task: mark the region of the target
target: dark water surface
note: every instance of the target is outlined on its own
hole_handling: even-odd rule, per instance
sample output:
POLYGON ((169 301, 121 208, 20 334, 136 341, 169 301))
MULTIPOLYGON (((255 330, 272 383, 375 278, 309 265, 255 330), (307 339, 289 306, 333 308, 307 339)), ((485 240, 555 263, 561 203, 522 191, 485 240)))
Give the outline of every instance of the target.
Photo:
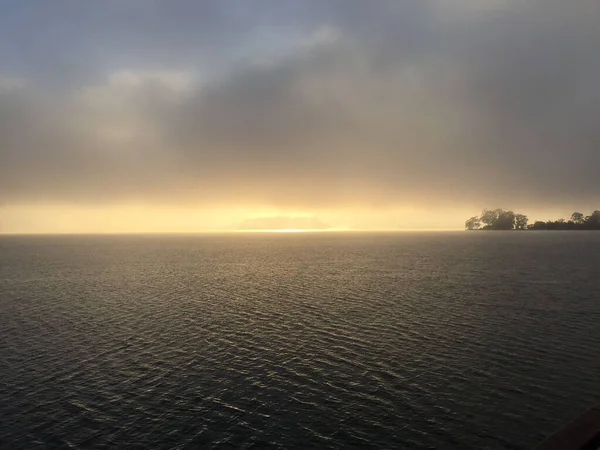
POLYGON ((67 448, 267 448, 528 449, 561 424, 600 401, 600 232, 476 232, 470 233, 330 234, 275 234, 171 236, 0 237, 0 447, 4 449, 67 448))

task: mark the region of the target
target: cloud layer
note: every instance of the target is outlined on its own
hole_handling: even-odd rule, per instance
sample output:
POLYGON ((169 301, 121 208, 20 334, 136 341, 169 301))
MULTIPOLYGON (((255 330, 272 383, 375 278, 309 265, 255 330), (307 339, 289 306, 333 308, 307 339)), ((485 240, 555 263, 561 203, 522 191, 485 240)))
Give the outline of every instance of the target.
POLYGON ((84 7, 65 1, 27 11, 16 6, 7 19, 20 24, 0 32, 3 44, 0 53, 9 64, 0 78, 0 204, 37 203, 108 204, 127 202, 193 206, 258 205, 307 209, 376 206, 506 205, 510 207, 589 206, 599 202, 600 136, 600 5, 587 0, 496 0, 487 2, 464 0, 273 2, 154 2, 147 8, 134 1, 109 1, 84 7), (52 49, 46 47, 64 24, 65 28, 52 49), (61 15, 69 12, 70 22, 65 25, 61 15))

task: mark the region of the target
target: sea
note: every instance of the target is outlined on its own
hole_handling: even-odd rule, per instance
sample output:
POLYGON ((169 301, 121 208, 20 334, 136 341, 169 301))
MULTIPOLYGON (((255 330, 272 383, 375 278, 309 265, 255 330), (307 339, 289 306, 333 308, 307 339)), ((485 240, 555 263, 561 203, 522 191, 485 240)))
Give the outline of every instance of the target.
POLYGON ((596 232, 479 232, 383 233, 238 233, 179 235, 0 236, 0 449, 531 449, 554 430, 600 402, 600 233, 596 232))

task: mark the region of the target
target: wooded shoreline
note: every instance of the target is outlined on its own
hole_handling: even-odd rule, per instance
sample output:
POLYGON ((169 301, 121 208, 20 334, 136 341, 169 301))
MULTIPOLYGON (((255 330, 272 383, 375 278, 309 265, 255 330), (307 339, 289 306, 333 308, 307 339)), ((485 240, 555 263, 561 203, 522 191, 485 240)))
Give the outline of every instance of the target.
POLYGON ((532 224, 529 224, 529 218, 525 215, 501 209, 485 209, 480 216, 473 216, 465 222, 465 229, 470 231, 479 230, 565 230, 569 231, 582 230, 600 230, 600 210, 596 210, 586 216, 579 212, 574 212, 568 220, 562 219, 545 221, 536 221, 532 224))

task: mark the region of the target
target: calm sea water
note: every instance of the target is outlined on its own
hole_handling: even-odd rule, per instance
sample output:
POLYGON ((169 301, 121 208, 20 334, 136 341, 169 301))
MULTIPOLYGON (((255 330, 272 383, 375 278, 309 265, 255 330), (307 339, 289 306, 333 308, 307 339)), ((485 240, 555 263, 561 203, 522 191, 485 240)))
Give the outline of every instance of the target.
POLYGON ((474 232, 466 233, 334 234, 275 234, 171 236, 0 237, 0 447, 4 449, 67 448, 286 448, 529 449, 560 425, 600 401, 600 232, 474 232))

